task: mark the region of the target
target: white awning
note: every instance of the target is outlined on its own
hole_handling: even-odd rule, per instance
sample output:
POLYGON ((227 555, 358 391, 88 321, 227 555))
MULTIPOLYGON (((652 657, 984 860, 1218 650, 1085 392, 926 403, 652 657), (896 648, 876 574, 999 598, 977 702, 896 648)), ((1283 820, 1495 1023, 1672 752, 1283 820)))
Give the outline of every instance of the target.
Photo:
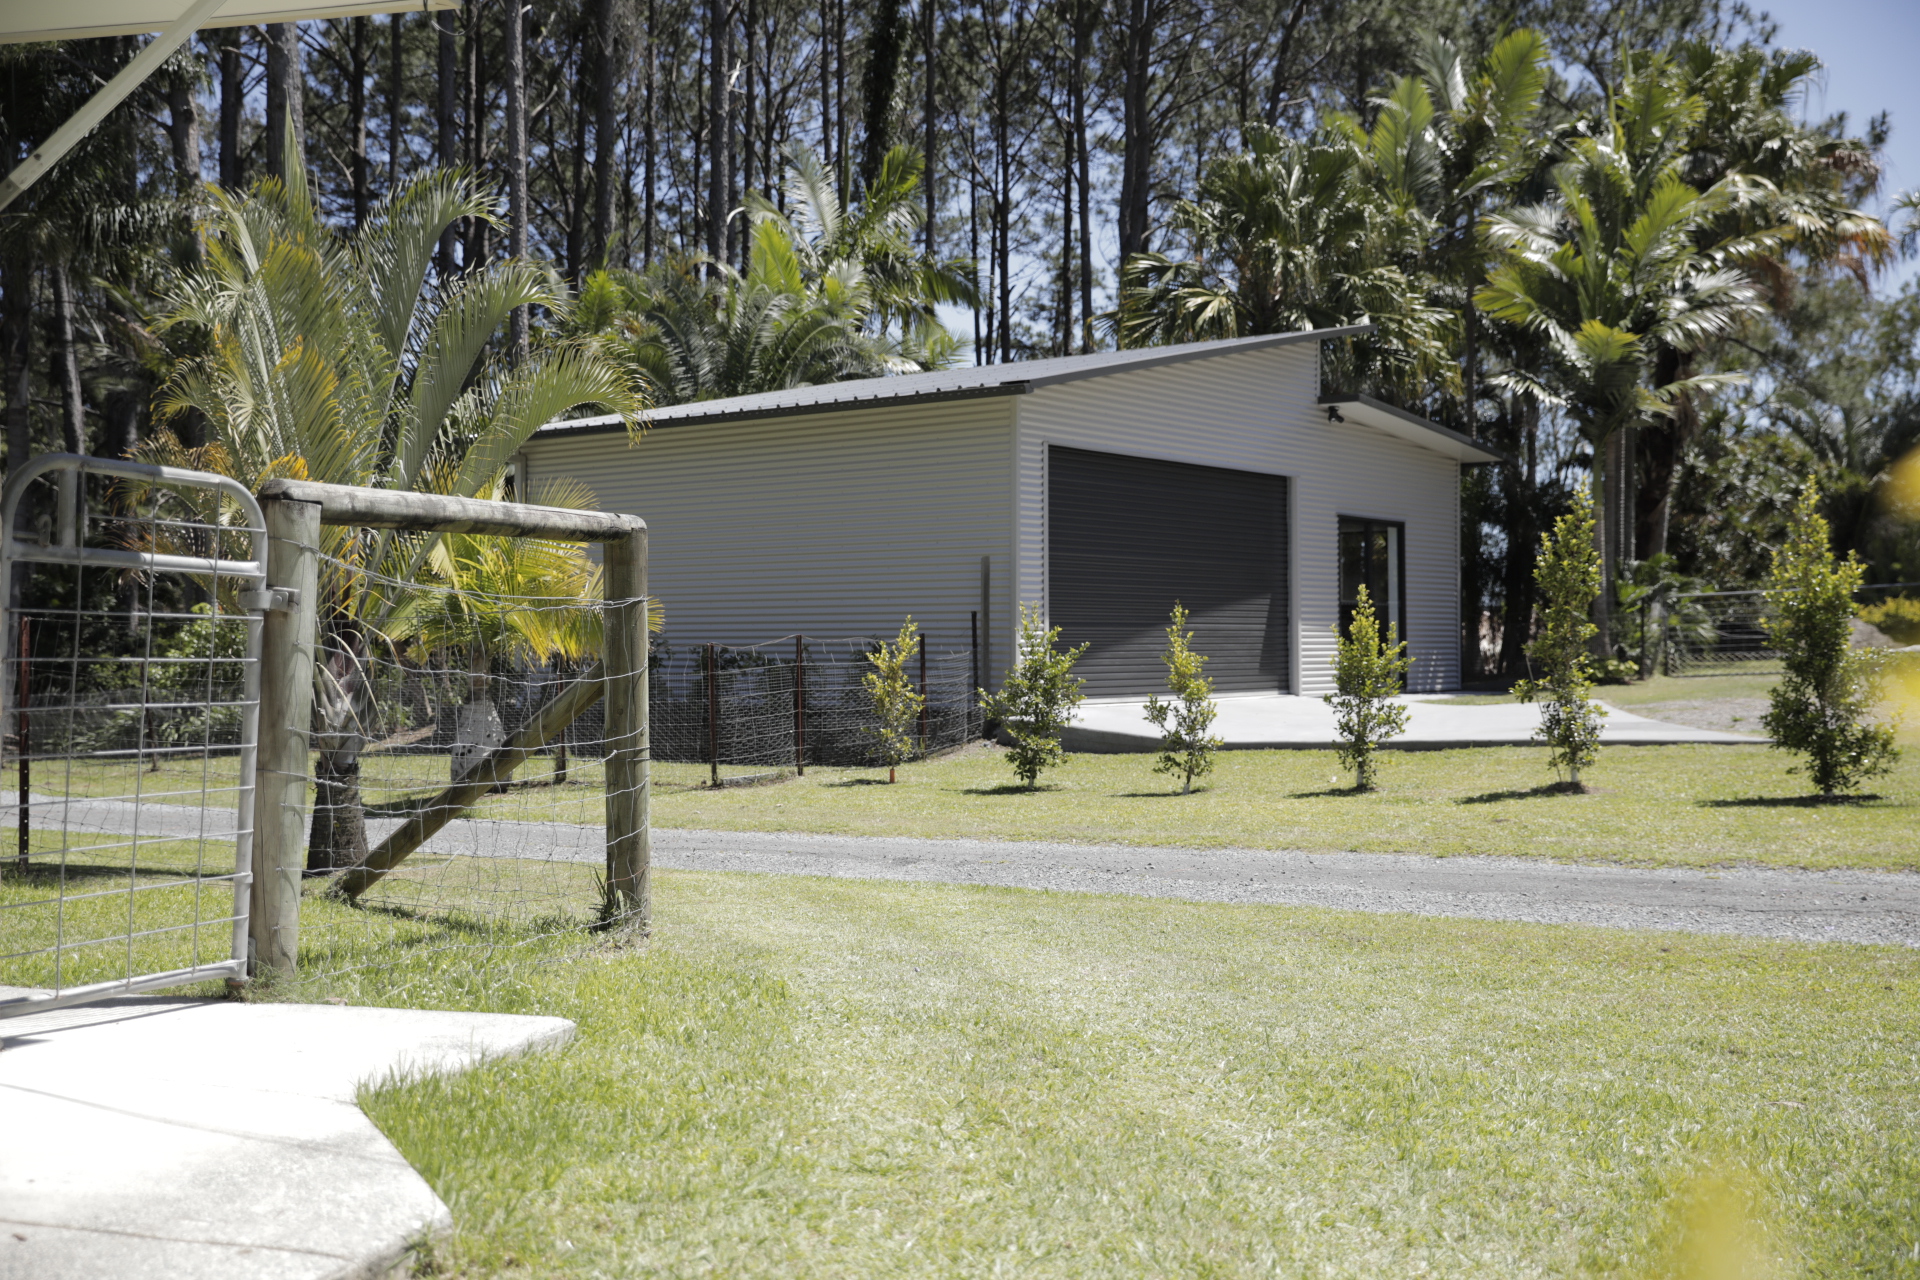
MULTIPOLYGON (((188 6, 179 0, 97 0, 0 0, 0 43, 60 40, 161 32, 182 16, 188 6)), ((456 8, 458 0, 367 0, 327 3, 322 0, 224 0, 196 25, 201 29, 404 12, 422 12, 456 8)))
POLYGON ((0 0, 0 43, 159 32, 157 36, 68 120, 0 181, 0 209, 4 209, 95 127, 200 28, 294 21, 346 15, 400 12, 453 7, 453 0, 411 0, 405 3, 303 3, 295 0, 128 0, 0 0))

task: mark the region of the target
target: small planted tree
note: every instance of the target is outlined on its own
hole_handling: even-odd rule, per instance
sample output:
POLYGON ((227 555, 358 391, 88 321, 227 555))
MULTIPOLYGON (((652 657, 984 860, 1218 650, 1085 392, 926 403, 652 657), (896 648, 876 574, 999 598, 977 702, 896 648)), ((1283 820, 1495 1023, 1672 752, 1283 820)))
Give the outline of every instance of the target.
POLYGON ((889 769, 888 783, 896 782, 897 767, 914 756, 919 746, 914 730, 926 701, 924 695, 915 689, 907 667, 921 643, 916 624, 909 615, 893 643, 882 643, 867 658, 873 669, 864 674, 863 682, 876 722, 865 730, 875 743, 875 754, 889 769))
POLYGON ((1571 788, 1580 789, 1580 773, 1597 758, 1604 708, 1587 698, 1592 685, 1589 648, 1598 629, 1589 618, 1602 584, 1600 555, 1594 544, 1595 520, 1590 496, 1577 491, 1573 509, 1559 518, 1550 533, 1544 534, 1536 566, 1536 580, 1543 608, 1542 630, 1526 651, 1541 674, 1515 684, 1520 701, 1543 703, 1540 736, 1551 748, 1550 767, 1567 769, 1571 788))
POLYGON ((999 721, 1013 742, 1005 756, 1024 785, 1032 790, 1042 770, 1063 763, 1068 757, 1059 740, 1083 697, 1084 681, 1071 673, 1073 665, 1087 648, 1085 644, 1066 651, 1058 648, 1059 628, 1045 628, 1038 607, 1022 604, 1016 661, 996 695, 979 690, 980 705, 987 718, 999 721))
POLYGON ((1355 770, 1355 791, 1370 791, 1376 786, 1378 752, 1383 742, 1405 731, 1409 710, 1392 699, 1401 692, 1412 661, 1397 634, 1397 626, 1390 623, 1384 643, 1380 636, 1377 616, 1365 586, 1358 591, 1354 613, 1346 635, 1337 634, 1334 658, 1336 689, 1324 699, 1336 711, 1337 755, 1343 767, 1355 770))
POLYGON ((1798 504, 1788 539, 1774 557, 1767 590, 1767 625, 1773 647, 1780 653, 1786 673, 1770 695, 1770 708, 1762 722, 1775 747, 1804 755, 1804 772, 1825 798, 1856 789, 1866 779, 1886 772, 1897 758, 1893 727, 1869 722, 1885 669, 1880 655, 1852 648, 1850 620, 1864 569, 1853 556, 1838 562, 1831 553, 1829 523, 1818 513, 1818 487, 1810 485, 1798 504))
POLYGON ((1157 694, 1149 696, 1146 715, 1162 733, 1161 751, 1154 771, 1183 779, 1183 794, 1191 794, 1193 778, 1209 773, 1223 741, 1207 733, 1219 711, 1211 696, 1212 681, 1201 673, 1207 658, 1191 649, 1191 634, 1185 628, 1190 613, 1176 602, 1167 631, 1167 645, 1161 658, 1168 668, 1167 681, 1172 698, 1164 702, 1157 694))

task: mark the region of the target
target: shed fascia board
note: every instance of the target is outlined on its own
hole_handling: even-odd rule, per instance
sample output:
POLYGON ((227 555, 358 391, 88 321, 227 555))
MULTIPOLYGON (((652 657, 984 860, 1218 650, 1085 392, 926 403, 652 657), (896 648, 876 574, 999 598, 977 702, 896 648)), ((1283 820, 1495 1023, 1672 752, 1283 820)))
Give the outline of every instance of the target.
MULTIPOLYGON (((694 422, 706 423, 864 409, 884 405, 931 402, 1023 394, 1046 387, 1255 350, 1364 335, 1373 331, 1371 323, 1341 327, 1115 352, 983 366, 959 372, 957 385, 954 370, 859 380, 667 407, 648 415, 649 424, 663 427, 694 422)), ((539 429, 540 438, 624 430, 622 419, 608 415, 552 422, 539 429)))
MULTIPOLYGON (((66 0, 58 4, 22 3, 0 4, 0 44, 146 34, 164 30, 186 10, 185 0, 66 0)), ((456 9, 456 0, 365 0, 327 3, 297 0, 229 0, 198 24, 200 29, 245 26, 329 18, 456 9)))
POLYGON ((1342 393, 1321 396, 1318 401, 1321 406, 1339 410, 1342 421, 1372 428, 1453 458, 1464 465, 1483 465, 1509 461, 1506 455, 1491 449, 1458 432, 1364 394, 1342 393))

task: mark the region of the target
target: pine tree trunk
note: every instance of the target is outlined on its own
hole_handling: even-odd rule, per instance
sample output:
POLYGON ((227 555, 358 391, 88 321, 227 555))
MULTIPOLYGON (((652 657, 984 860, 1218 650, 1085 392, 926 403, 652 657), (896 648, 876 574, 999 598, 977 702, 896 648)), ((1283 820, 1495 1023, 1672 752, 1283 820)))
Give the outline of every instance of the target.
POLYGON ((199 120, 192 79, 185 75, 177 75, 169 82, 167 88, 169 108, 169 136, 175 173, 176 190, 183 195, 189 195, 201 180, 201 145, 199 120))
POLYGON ((1093 347, 1092 265, 1090 212, 1091 194, 1087 112, 1087 65, 1091 55, 1092 19, 1083 0, 1074 14, 1073 52, 1069 83, 1077 166, 1077 193, 1080 242, 1080 286, 1082 325, 1080 352, 1089 353, 1093 347))
MULTIPOLYGON (((458 109, 459 105, 459 56, 455 13, 443 10, 434 14, 437 67, 436 121, 437 129, 436 161, 441 168, 452 168, 459 164, 460 148, 458 109)), ((450 223, 439 238, 438 269, 443 280, 454 272, 458 229, 450 223)))
POLYGON ((614 184, 618 176, 614 164, 615 144, 619 129, 616 86, 620 79, 620 64, 623 47, 615 26, 614 0, 594 0, 589 37, 593 54, 594 183, 592 224, 586 257, 589 272, 606 266, 613 230, 614 184))
MULTIPOLYGON (((528 142, 526 108, 524 8, 517 0, 510 0, 505 6, 506 108, 509 242, 508 255, 517 261, 528 257, 528 142)), ((512 310, 509 327, 510 358, 516 365, 524 362, 528 354, 529 328, 528 308, 523 305, 512 310)))
POLYGON ((647 16, 645 76, 645 100, 643 118, 643 143, 645 174, 645 191, 643 215, 642 248, 643 265, 651 265, 654 254, 654 236, 657 212, 657 183, 656 179, 657 139, 656 77, 657 61, 655 39, 657 16, 656 0, 648 0, 647 16))
POLYGON ((355 229, 363 227, 370 211, 371 197, 371 176, 367 142, 367 113, 366 80, 369 65, 368 46, 368 19, 362 15, 349 19, 349 79, 347 87, 348 133, 351 150, 351 189, 355 229))
POLYGON ((286 169, 288 135, 292 136, 292 155, 304 165, 304 83, 298 23, 280 23, 267 25, 266 144, 267 172, 284 183, 290 176, 286 169))
POLYGON ((730 0, 708 0, 709 98, 707 110, 708 166, 706 246, 710 260, 709 275, 717 278, 721 264, 727 261, 727 218, 729 199, 728 157, 731 150, 731 116, 730 109, 731 41, 730 0))
POLYGON ((860 171, 863 189, 871 188, 876 181, 891 138, 892 110, 902 46, 900 0, 873 0, 863 94, 864 136, 860 171))
POLYGON ((5 438, 9 473, 32 457, 31 406, 33 346, 32 302, 35 265, 24 244, 6 245, 4 260, 0 258, 0 285, 4 285, 4 300, 0 302, 0 358, 4 358, 6 403, 5 416, 5 438))
POLYGON ((218 32, 220 101, 219 110, 220 182, 228 190, 237 190, 245 181, 245 160, 241 140, 241 126, 244 110, 244 70, 242 42, 246 28, 232 28, 218 32))
POLYGON ((387 187, 389 197, 400 188, 402 141, 404 126, 403 113, 404 91, 403 26, 405 14, 397 12, 389 16, 389 68, 387 92, 388 117, 386 146, 388 166, 387 187))
POLYGON ((86 454, 85 408, 77 361, 74 300, 69 265, 64 257, 55 255, 50 264, 50 272, 54 329, 54 379, 60 394, 62 440, 64 449, 69 453, 86 454))
POLYGON ((1153 142, 1148 110, 1148 90, 1152 73, 1153 33, 1151 27, 1155 15, 1148 0, 1128 0, 1128 18, 1123 32, 1122 101, 1123 128, 1121 205, 1119 211, 1119 247, 1121 260, 1148 249, 1148 220, 1153 142))
POLYGON ((930 258, 937 254, 938 229, 937 146, 937 117, 936 104, 938 52, 937 0, 921 0, 923 11, 923 191, 927 217, 923 228, 925 252, 930 258))

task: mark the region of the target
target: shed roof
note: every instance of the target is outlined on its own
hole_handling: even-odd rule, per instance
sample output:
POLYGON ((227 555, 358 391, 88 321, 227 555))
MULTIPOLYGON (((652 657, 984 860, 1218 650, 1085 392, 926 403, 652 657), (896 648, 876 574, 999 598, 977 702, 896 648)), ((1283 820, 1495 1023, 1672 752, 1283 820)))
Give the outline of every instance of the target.
MULTIPOLYGON (((1356 336, 1373 331, 1371 324, 977 366, 822 384, 657 408, 647 415, 653 425, 712 422, 860 408, 880 405, 1026 394, 1040 388, 1113 374, 1253 350, 1356 336)), ((552 422, 539 430, 542 437, 622 430, 621 420, 613 415, 552 422)))

